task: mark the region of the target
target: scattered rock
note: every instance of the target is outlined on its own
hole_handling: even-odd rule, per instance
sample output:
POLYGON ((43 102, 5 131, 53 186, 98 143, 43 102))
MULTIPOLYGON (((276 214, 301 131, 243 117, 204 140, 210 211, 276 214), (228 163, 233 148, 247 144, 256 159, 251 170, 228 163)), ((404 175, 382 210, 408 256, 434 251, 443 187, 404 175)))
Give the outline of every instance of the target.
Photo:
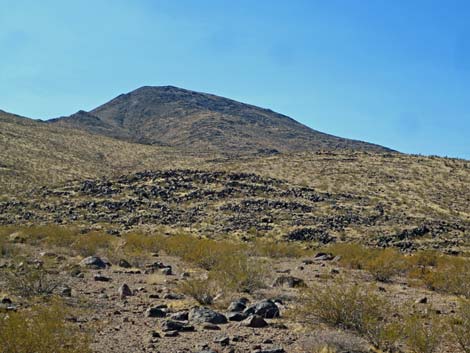
POLYGON ((111 281, 111 278, 108 277, 103 275, 98 274, 93 276, 95 282, 96 281, 103 282, 107 282, 111 281))
POLYGON ((268 324, 261 316, 257 315, 254 315, 250 316, 241 322, 242 325, 247 327, 258 328, 262 328, 267 326, 268 324))
POLYGON ((302 279, 292 276, 281 276, 277 278, 276 279, 273 284, 273 287, 284 287, 291 288, 306 287, 305 283, 302 279))
POLYGON ((320 252, 315 255, 314 259, 318 261, 330 261, 334 259, 334 255, 331 253, 320 252))
POLYGON ((170 320, 165 320, 162 324, 161 328, 163 332, 174 331, 194 331, 194 326, 189 325, 178 321, 170 320))
POLYGON ((205 330, 210 330, 217 331, 222 329, 218 326, 213 324, 207 323, 202 326, 202 328, 205 330))
POLYGON ((428 298, 426 297, 422 297, 418 299, 414 302, 417 304, 424 304, 428 303, 428 298))
POLYGON ((167 275, 172 275, 172 268, 170 267, 165 267, 167 268, 163 268, 161 271, 162 274, 167 275))
POLYGON ((118 265, 119 267, 126 268, 130 268, 132 267, 130 263, 124 259, 120 259, 122 260, 119 260, 118 265))
POLYGON ((80 265, 86 267, 94 269, 102 269, 106 268, 106 263, 100 258, 96 256, 91 256, 84 258, 80 263, 80 265))
POLYGON ((183 312, 178 312, 171 315, 170 317, 172 320, 183 321, 187 321, 188 319, 189 313, 186 311, 181 311, 183 312))
POLYGON ((224 337, 216 339, 215 338, 214 342, 220 344, 221 346, 225 346, 229 345, 230 341, 230 338, 228 337, 224 337))
POLYGON ((248 302, 249 301, 245 298, 242 298, 238 300, 231 303, 227 309, 227 311, 232 312, 242 312, 246 309, 246 305, 248 302))
POLYGON ((162 310, 162 308, 156 307, 150 307, 152 308, 148 308, 145 312, 145 316, 148 317, 157 318, 161 318, 166 317, 167 314, 166 311, 162 310))
POLYGON ((248 316, 249 315, 244 313, 238 312, 227 313, 227 317, 229 321, 241 321, 245 320, 248 316))
POLYGON ((58 294, 61 296, 67 297, 71 297, 72 293, 72 289, 68 286, 67 285, 63 285, 57 289, 58 294))
POLYGON ((118 294, 120 298, 120 299, 124 299, 129 296, 132 296, 133 294, 130 288, 127 284, 122 284, 118 289, 118 294))
POLYGON ((282 348, 276 348, 274 349, 262 349, 253 351, 253 353, 286 353, 286 351, 282 348))

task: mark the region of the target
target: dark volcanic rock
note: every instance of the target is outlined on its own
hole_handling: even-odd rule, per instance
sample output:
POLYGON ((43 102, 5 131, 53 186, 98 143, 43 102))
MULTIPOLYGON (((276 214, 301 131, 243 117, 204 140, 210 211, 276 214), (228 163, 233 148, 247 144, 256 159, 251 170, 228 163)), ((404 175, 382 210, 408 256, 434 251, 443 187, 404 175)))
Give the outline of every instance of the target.
POLYGON ((198 307, 190 310, 189 315, 189 320, 193 322, 200 323, 222 324, 227 323, 227 318, 223 314, 219 313, 207 308, 202 307, 198 307))

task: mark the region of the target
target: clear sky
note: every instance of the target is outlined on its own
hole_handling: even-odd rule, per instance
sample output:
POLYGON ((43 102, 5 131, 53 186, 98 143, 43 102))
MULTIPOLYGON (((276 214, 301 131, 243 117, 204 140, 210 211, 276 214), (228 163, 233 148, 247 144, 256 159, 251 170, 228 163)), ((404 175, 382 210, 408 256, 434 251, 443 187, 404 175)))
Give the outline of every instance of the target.
POLYGON ((315 129, 337 135, 381 144, 404 152, 470 158, 470 1, 466 0, 216 0, 76 0, 0 0, 0 109, 29 117, 45 119, 71 114, 80 109, 89 110, 120 94, 145 85, 172 85, 216 94, 282 112, 315 129))

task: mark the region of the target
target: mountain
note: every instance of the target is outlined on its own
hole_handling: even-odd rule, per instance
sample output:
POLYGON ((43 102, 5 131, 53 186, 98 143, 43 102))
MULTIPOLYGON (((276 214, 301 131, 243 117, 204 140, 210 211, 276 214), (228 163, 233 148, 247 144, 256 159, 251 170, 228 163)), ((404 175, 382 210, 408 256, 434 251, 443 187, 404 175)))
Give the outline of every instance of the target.
POLYGON ((80 111, 70 116, 50 120, 49 124, 83 130, 92 133, 137 143, 176 147, 180 149, 203 152, 218 152, 228 154, 242 154, 334 150, 355 150, 377 152, 391 151, 384 147, 368 143, 337 137, 314 130, 284 115, 265 109, 210 94, 196 92, 171 86, 155 87, 144 86, 127 94, 123 94, 89 112, 80 111))

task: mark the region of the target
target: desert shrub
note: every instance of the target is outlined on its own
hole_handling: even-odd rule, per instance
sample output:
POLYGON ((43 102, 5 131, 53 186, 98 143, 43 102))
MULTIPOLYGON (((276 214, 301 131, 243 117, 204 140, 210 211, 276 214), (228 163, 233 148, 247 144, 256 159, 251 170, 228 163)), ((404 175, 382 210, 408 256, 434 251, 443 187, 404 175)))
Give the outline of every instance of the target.
POLYGON ((340 257, 340 263, 344 266, 353 269, 364 269, 367 263, 373 256, 372 250, 361 245, 353 243, 336 243, 326 248, 326 250, 340 257))
POLYGON ((240 291, 250 293, 265 286, 267 271, 265 263, 261 260, 254 258, 242 253, 231 254, 220 259, 209 274, 209 279, 218 283, 221 288, 228 291, 240 291))
POLYGON ((118 242, 117 238, 109 234, 102 232, 94 231, 89 233, 81 235, 75 241, 72 246, 74 250, 78 252, 82 256, 90 256, 102 253, 106 254, 111 249, 115 249, 118 242))
POLYGON ((1 272, 0 275, 5 284, 8 291, 19 296, 25 297, 44 296, 52 294, 57 287, 62 284, 60 278, 55 274, 50 272, 41 266, 26 264, 12 269, 8 269, 1 272))
POLYGON ((48 226, 36 227, 35 233, 41 235, 43 240, 49 245, 53 246, 62 247, 68 247, 72 245, 79 235, 78 229, 72 227, 68 227, 53 225, 46 225, 48 226))
POLYGON ((447 256, 440 256, 435 267, 426 269, 419 272, 414 272, 413 275, 419 277, 429 289, 465 296, 466 298, 470 298, 470 262, 467 258, 447 256))
POLYGON ((362 338, 345 331, 330 329, 318 329, 311 332, 298 342, 304 351, 302 352, 321 353, 351 352, 360 353, 366 353, 370 352, 370 345, 362 338))
POLYGON ((397 325, 393 322, 389 322, 391 315, 391 306, 385 299, 374 292, 373 287, 347 284, 343 279, 338 279, 335 283, 324 286, 317 285, 307 289, 303 293, 301 303, 294 313, 308 323, 318 320, 334 327, 345 329, 353 330, 365 338, 373 345, 383 350, 389 350, 394 347, 399 336, 399 330, 397 325))
POLYGON ((210 281, 206 279, 189 279, 179 283, 177 289, 182 293, 191 297, 196 300, 199 304, 204 305, 212 305, 214 298, 217 294, 217 285, 214 281, 210 281))
POLYGON ((207 239, 200 239, 187 235, 176 235, 165 239, 163 245, 165 251, 170 254, 181 257, 185 261, 192 263, 204 269, 209 270, 213 268, 225 258, 233 254, 236 254, 242 251, 244 247, 241 245, 226 241, 218 241, 207 239))
POLYGON ((451 323, 451 330, 454 337, 457 343, 461 350, 465 353, 470 353, 470 300, 462 300, 459 306, 456 318, 451 323))
POLYGON ((366 261, 364 265, 365 269, 371 273, 376 280, 384 282, 390 280, 394 276, 399 274, 405 270, 406 266, 403 255, 398 252, 398 250, 391 248, 377 250, 379 249, 371 250, 371 257, 366 261))
POLYGON ((0 345, 2 353, 86 353, 91 352, 89 345, 90 340, 86 333, 79 331, 78 327, 70 323, 65 320, 68 311, 62 303, 57 300, 48 305, 43 304, 34 306, 31 308, 16 312, 0 313, 0 345))
POLYGON ((6 235, 0 234, 0 257, 2 258, 13 257, 18 253, 17 249, 14 245, 9 242, 9 240, 6 235))
POLYGON ((121 259, 124 258, 134 266, 139 267, 143 265, 148 260, 152 253, 158 253, 162 247, 163 239, 161 236, 153 235, 147 235, 136 233, 130 233, 125 235, 124 235, 120 246, 109 253, 108 258, 112 261, 116 262, 121 259))
POLYGON ((417 313, 414 313, 405 319, 404 334, 406 338, 406 343, 410 351, 414 353, 432 353, 437 351, 442 340, 445 329, 444 325, 439 319, 436 314, 424 316, 417 313))
POLYGON ((429 250, 422 250, 415 253, 411 256, 407 258, 407 261, 411 267, 422 268, 435 266, 439 263, 438 262, 440 255, 437 251, 429 250))
POLYGON ((273 258, 278 258, 289 257, 296 258, 308 255, 308 251, 304 250, 299 244, 290 243, 286 242, 278 242, 266 240, 258 239, 250 245, 250 253, 259 256, 263 256, 273 258))

